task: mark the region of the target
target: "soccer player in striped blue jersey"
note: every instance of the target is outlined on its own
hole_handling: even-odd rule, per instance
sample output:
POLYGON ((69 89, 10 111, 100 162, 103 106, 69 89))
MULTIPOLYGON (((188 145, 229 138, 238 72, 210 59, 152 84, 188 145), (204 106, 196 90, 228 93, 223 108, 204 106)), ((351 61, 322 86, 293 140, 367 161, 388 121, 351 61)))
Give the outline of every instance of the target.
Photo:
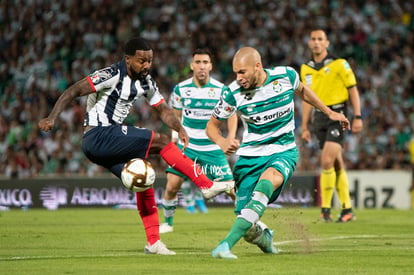
MULTIPOLYGON (((219 146, 212 142, 207 136, 205 132, 206 125, 221 95, 224 84, 210 76, 212 68, 212 57, 211 52, 207 49, 200 48, 195 50, 192 55, 192 59, 190 66, 194 76, 181 82, 176 85, 171 96, 171 104, 175 113, 182 123, 189 136, 189 144, 185 151, 186 155, 202 168, 202 170, 211 180, 232 181, 233 178, 230 166, 224 153, 219 146)), ((177 194, 184 181, 187 177, 170 166, 166 171, 167 173, 167 184, 162 203, 165 222, 160 227, 160 233, 167 233, 173 231, 173 218, 178 202, 177 194)), ((237 124, 237 116, 233 116, 228 121, 227 127, 228 131, 227 136, 233 138, 236 136, 237 124)), ((179 147, 182 148, 183 144, 179 141, 179 147)))
MULTIPOLYGON (((185 130, 161 94, 154 80, 149 73, 153 59, 153 52, 149 43, 140 37, 131 38, 125 45, 124 56, 119 62, 109 67, 99 70, 80 80, 66 89, 58 99, 49 115, 37 123, 40 129, 46 131, 52 130, 59 115, 71 101, 78 97, 88 95, 86 113, 84 123, 84 132, 82 148, 85 155, 93 162, 106 168, 119 178, 124 165, 131 159, 136 158, 146 159, 149 154, 158 154, 170 165, 188 177, 201 189, 206 197, 211 197, 228 189, 233 182, 213 182, 205 176, 192 160, 185 156, 179 148, 171 141, 169 136, 148 129, 131 126, 123 125, 124 120, 127 116, 135 100, 140 97, 144 97, 147 101, 159 114, 162 121, 169 127, 178 132, 178 136, 185 148, 188 144, 188 136, 185 130)), ((145 191, 136 193, 137 208, 145 229, 147 241, 144 251, 149 254, 155 254, 174 255, 175 253, 167 248, 160 240, 158 210, 155 202, 154 189, 151 188, 145 191)))
POLYGON ((264 213, 267 205, 275 201, 294 172, 298 158, 298 151, 295 143, 294 130, 294 94, 298 95, 302 99, 328 115, 330 119, 338 121, 345 128, 349 128, 349 122, 344 115, 333 111, 321 102, 312 90, 300 82, 298 73, 292 68, 284 66, 267 69, 263 68, 260 54, 255 48, 245 47, 237 51, 233 59, 233 68, 236 78, 223 93, 206 128, 207 134, 212 141, 219 145, 226 154, 238 148, 237 153, 239 157, 235 164, 233 171, 236 191, 236 202, 235 211, 237 218, 230 231, 227 235, 212 252, 214 258, 237 259, 230 249, 243 237, 247 241, 256 245, 265 253, 278 253, 277 249, 273 243, 273 231, 264 224, 260 219, 264 213), (223 137, 220 132, 220 124, 231 116, 237 111, 244 125, 244 131, 242 143, 235 139, 223 137))

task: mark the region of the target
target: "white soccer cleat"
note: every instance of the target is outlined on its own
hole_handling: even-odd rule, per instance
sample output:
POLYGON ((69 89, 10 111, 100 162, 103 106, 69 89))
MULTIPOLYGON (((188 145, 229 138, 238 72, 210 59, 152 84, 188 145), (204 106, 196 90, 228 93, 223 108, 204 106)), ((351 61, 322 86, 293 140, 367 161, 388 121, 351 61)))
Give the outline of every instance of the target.
POLYGON ((159 228, 159 232, 160 234, 169 233, 173 232, 173 226, 172 226, 167 223, 162 223, 159 228))
POLYGON ((231 189, 234 188, 234 181, 213 181, 213 185, 209 188, 203 189, 201 189, 201 191, 205 199, 209 199, 221 193, 231 189))
POLYGON ((177 254, 173 251, 168 249, 164 243, 159 240, 152 245, 146 245, 144 249, 145 254, 151 254, 168 255, 175 255, 177 254))
POLYGON ((216 258, 225 259, 231 259, 231 260, 239 258, 236 255, 232 254, 229 248, 229 246, 227 242, 223 242, 215 248, 212 252, 212 257, 216 258))

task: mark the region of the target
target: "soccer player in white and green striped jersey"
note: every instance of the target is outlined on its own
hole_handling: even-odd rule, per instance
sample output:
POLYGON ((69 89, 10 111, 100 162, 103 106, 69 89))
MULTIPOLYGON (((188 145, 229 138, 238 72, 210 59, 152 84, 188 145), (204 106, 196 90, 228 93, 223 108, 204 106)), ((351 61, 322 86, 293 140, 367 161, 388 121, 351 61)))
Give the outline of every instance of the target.
POLYGON ((265 253, 278 253, 277 249, 273 243, 273 231, 260 221, 268 204, 276 200, 294 171, 299 157, 294 135, 294 94, 328 115, 330 119, 341 122, 343 127, 349 129, 349 122, 344 115, 333 111, 321 102, 312 90, 300 82, 298 74, 293 68, 282 66, 269 69, 263 69, 260 53, 255 49, 250 47, 244 47, 237 51, 233 59, 233 68, 236 78, 223 93, 207 125, 206 132, 210 139, 217 144, 226 153, 230 153, 236 150, 239 157, 235 164, 233 171, 236 189, 236 202, 235 211, 237 218, 230 231, 227 235, 212 252, 214 258, 237 259, 230 249, 243 237, 247 241, 256 245, 265 253), (244 125, 243 139, 241 145, 237 139, 222 136, 220 130, 221 123, 233 115, 237 111, 244 125))
MULTIPOLYGON (((205 48, 200 48, 193 52, 192 59, 190 66, 193 76, 179 83, 175 87, 171 96, 170 103, 177 117, 179 117, 184 128, 187 132, 189 137, 189 144, 183 153, 195 162, 209 179, 216 181, 233 181, 233 177, 231 169, 226 156, 219 146, 212 142, 207 136, 205 132, 206 125, 219 99, 224 88, 224 84, 210 76, 212 68, 212 56, 209 50, 205 48)), ((187 177, 170 166, 166 171, 167 173, 167 183, 162 204, 165 221, 160 227, 160 233, 167 233, 173 231, 173 218, 178 202, 177 194, 184 181, 187 177)), ((237 116, 233 116, 228 121, 227 127, 228 137, 235 138, 237 127, 237 116)), ((183 148, 179 142, 178 147, 183 148)))

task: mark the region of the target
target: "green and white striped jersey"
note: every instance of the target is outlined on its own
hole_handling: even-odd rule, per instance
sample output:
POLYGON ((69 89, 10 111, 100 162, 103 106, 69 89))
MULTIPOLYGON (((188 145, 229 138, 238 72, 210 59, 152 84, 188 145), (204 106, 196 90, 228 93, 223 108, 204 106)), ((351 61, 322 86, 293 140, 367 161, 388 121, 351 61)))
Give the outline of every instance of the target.
POLYGON ((235 80, 224 90, 219 102, 216 106, 213 114, 216 118, 221 120, 229 118, 234 112, 238 112, 244 126, 244 130, 242 143, 236 155, 249 156, 261 156, 270 155, 288 150, 296 147, 294 136, 294 91, 299 87, 300 81, 298 73, 292 67, 281 66, 265 70, 267 74, 267 78, 263 86, 248 90, 243 89, 235 80))
POLYGON ((221 95, 224 84, 215 79, 210 77, 209 82, 202 87, 196 86, 192 78, 190 78, 181 82, 176 85, 171 96, 170 103, 172 107, 182 112, 182 124, 189 136, 189 143, 188 147, 195 150, 202 151, 221 150, 219 146, 210 141, 205 132, 206 125, 212 114, 214 108, 218 102, 221 95))

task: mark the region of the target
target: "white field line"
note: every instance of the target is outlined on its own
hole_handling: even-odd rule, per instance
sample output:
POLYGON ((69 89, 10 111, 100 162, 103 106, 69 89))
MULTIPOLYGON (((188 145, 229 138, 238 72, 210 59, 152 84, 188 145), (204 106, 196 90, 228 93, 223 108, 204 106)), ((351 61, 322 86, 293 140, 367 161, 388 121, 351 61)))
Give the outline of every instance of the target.
POLYGON ((43 260, 54 259, 65 259, 86 258, 112 258, 130 256, 135 256, 138 254, 142 254, 137 252, 138 253, 126 253, 106 254, 102 254, 90 255, 92 254, 84 255, 52 255, 30 256, 18 256, 4 257, 0 257, 0 261, 8 261, 29 260, 35 260, 39 259, 43 260))
POLYGON ((311 241, 315 242, 331 240, 351 239, 362 239, 377 238, 381 236, 375 235, 353 235, 351 236, 338 236, 323 238, 313 238, 306 240, 289 240, 277 242, 273 243, 276 245, 282 245, 294 243, 298 243, 307 241, 311 241))
MULTIPOLYGON (((125 253, 119 253, 88 255, 52 255, 30 256, 31 255, 24 256, 20 256, 0 257, 0 261, 10 261, 29 260, 33 260, 64 259, 89 258, 113 258, 130 256, 134 256, 143 254, 143 252, 137 252, 125 253)), ((389 235, 354 235, 350 236, 336 236, 324 238, 313 238, 306 240, 287 240, 273 243, 277 246, 281 246, 295 243, 308 242, 306 241, 316 242, 333 240, 352 239, 362 239, 383 238, 389 235)), ((195 252, 187 252, 181 253, 179 251, 177 255, 181 254, 192 255, 209 254, 211 253, 195 252)), ((282 249, 281 252, 287 252, 282 249)))

